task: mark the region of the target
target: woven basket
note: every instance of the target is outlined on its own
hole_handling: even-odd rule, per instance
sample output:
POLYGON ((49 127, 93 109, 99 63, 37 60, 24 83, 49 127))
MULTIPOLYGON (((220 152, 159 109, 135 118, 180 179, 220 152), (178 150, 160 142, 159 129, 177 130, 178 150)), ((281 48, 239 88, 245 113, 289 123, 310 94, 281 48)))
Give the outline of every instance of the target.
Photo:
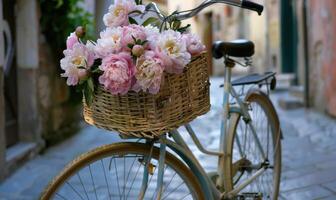
POLYGON ((95 93, 94 101, 90 107, 84 104, 84 117, 86 122, 97 127, 112 131, 117 131, 123 136, 129 137, 148 138, 154 138, 158 137, 162 134, 176 129, 182 125, 188 123, 197 117, 208 112, 210 108, 209 87, 209 77, 206 54, 204 54, 194 58, 181 75, 165 74, 165 79, 159 93, 155 95, 142 92, 138 93, 134 92, 130 92, 126 95, 112 95, 102 87, 98 88, 95 93))

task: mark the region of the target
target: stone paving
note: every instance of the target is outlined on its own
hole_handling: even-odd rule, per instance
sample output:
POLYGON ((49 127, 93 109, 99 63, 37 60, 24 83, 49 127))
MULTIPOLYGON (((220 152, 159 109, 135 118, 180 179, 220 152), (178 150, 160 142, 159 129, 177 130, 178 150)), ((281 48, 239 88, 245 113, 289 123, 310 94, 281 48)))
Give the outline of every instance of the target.
MULTIPOLYGON (((324 115, 312 111, 301 109, 289 111, 285 111, 277 107, 281 121, 284 135, 283 146, 283 166, 281 190, 281 199, 296 200, 324 199, 327 200, 336 199, 336 175, 335 171, 336 163, 336 121, 324 115)), ((15 173, 0 185, 0 200, 33 200, 38 198, 43 189, 54 176, 68 163, 77 156, 89 150, 102 145, 122 141, 116 134, 112 134, 105 131, 90 127, 85 126, 79 134, 60 144, 47 150, 47 151, 24 165, 15 173)), ((220 104, 221 106, 221 94, 218 89, 222 79, 214 78, 212 81, 211 99, 212 103, 212 110, 206 115, 200 117, 192 123, 193 126, 204 146, 210 149, 214 150, 218 147, 220 104)), ((216 158, 201 154, 192 143, 191 148, 207 170, 215 170, 217 162, 216 158)), ((275 103, 280 97, 287 94, 278 92, 271 95, 275 103)), ((180 130, 187 141, 190 141, 183 128, 180 130)))

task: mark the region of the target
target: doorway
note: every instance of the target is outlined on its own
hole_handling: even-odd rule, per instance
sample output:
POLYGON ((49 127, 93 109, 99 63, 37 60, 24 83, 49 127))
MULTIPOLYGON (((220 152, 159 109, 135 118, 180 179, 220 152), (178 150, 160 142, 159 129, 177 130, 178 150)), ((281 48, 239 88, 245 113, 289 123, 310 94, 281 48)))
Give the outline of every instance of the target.
POLYGON ((298 71, 298 56, 297 52, 298 44, 298 31, 296 15, 296 6, 295 1, 289 0, 281 0, 281 39, 282 71, 284 73, 289 73, 297 75, 298 71))
POLYGON ((5 78, 4 83, 5 110, 5 128, 6 148, 10 147, 18 143, 19 139, 18 128, 18 117, 17 84, 17 69, 15 55, 15 9, 15 2, 12 0, 3 0, 3 18, 6 22, 5 27, 5 55, 6 57, 4 69, 5 78))

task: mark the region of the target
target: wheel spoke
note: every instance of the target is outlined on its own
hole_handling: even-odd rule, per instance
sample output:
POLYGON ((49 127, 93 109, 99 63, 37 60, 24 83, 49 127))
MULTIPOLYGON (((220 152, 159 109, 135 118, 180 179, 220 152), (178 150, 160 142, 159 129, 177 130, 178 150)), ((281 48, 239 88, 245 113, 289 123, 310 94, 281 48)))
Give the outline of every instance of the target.
POLYGON ((96 199, 97 200, 98 200, 97 192, 96 189, 95 184, 92 173, 91 166, 92 165, 89 165, 89 169, 92 182, 95 195, 96 199))
POLYGON ((138 175, 140 169, 142 165, 139 161, 139 166, 133 179, 131 185, 130 189, 129 189, 127 194, 126 199, 127 200, 131 190, 132 190, 134 183, 138 175))
POLYGON ((164 200, 165 199, 173 193, 180 187, 185 183, 183 182, 181 183, 167 194, 168 195, 163 196, 165 197, 161 199, 164 200))
POLYGON ((55 196, 59 197, 65 200, 69 200, 67 198, 57 193, 56 192, 55 196))
POLYGON ((80 194, 72 185, 72 184, 67 181, 65 182, 78 196, 83 200, 84 200, 82 196, 80 194))
POLYGON ((110 186, 109 185, 107 178, 105 169, 103 161, 103 160, 102 158, 101 162, 104 174, 105 181, 107 185, 107 187, 109 198, 111 200, 110 186))
POLYGON ((81 184, 86 196, 87 200, 89 200, 88 194, 86 189, 84 185, 81 177, 80 176, 79 172, 77 173, 76 174, 81 184))
POLYGON ((119 199, 121 200, 122 199, 121 196, 120 188, 119 179, 117 167, 116 163, 116 159, 114 159, 114 167, 116 171, 117 184, 118 188, 119 199))
MULTIPOLYGON (((46 199, 54 199, 71 200, 76 199, 83 200, 96 199, 94 200, 105 199, 110 200, 117 199, 121 200, 134 199, 141 189, 139 185, 143 177, 140 176, 143 169, 143 164, 140 159, 148 156, 148 152, 143 150, 148 147, 145 145, 142 146, 137 143, 138 147, 131 146, 126 143, 114 147, 114 145, 89 152, 73 162, 62 174, 66 174, 62 178, 63 185, 56 185, 52 188, 51 197, 46 199), (109 154, 106 148, 114 149, 109 154), (133 147, 134 152, 130 151, 133 147)), ((182 199, 197 198, 201 192, 196 189, 200 186, 195 187, 197 183, 190 175, 186 166, 171 155, 166 158, 164 170, 165 173, 162 191, 162 200, 173 199, 182 199)), ((154 167, 150 177, 148 175, 148 187, 145 192, 145 199, 156 199, 155 192, 151 190, 157 185, 153 184, 157 176, 158 167, 154 167)), ((154 149, 155 153, 151 160, 151 165, 156 166, 159 159, 158 149, 154 149)), ((46 196, 50 195, 46 193, 46 196)))

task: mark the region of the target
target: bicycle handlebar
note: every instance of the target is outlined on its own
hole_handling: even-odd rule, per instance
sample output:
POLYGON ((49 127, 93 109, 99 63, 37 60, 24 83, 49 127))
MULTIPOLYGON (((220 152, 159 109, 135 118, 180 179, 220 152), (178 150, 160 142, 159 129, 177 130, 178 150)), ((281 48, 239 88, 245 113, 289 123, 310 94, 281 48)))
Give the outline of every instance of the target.
POLYGON ((154 11, 162 21, 163 21, 171 19, 183 20, 188 19, 195 16, 196 15, 204 9, 209 6, 213 4, 220 3, 226 4, 239 7, 250 10, 255 11, 260 15, 262 14, 264 8, 262 5, 252 2, 248 0, 207 0, 197 7, 193 9, 188 11, 184 11, 172 14, 171 16, 165 17, 161 12, 155 3, 151 3, 146 6, 146 11, 154 11), (150 9, 155 9, 153 10, 150 9), (181 13, 186 13, 184 14, 181 13))
POLYGON ((261 5, 247 0, 243 0, 241 6, 243 8, 248 9, 254 11, 255 11, 260 15, 261 15, 264 9, 265 8, 261 5))

